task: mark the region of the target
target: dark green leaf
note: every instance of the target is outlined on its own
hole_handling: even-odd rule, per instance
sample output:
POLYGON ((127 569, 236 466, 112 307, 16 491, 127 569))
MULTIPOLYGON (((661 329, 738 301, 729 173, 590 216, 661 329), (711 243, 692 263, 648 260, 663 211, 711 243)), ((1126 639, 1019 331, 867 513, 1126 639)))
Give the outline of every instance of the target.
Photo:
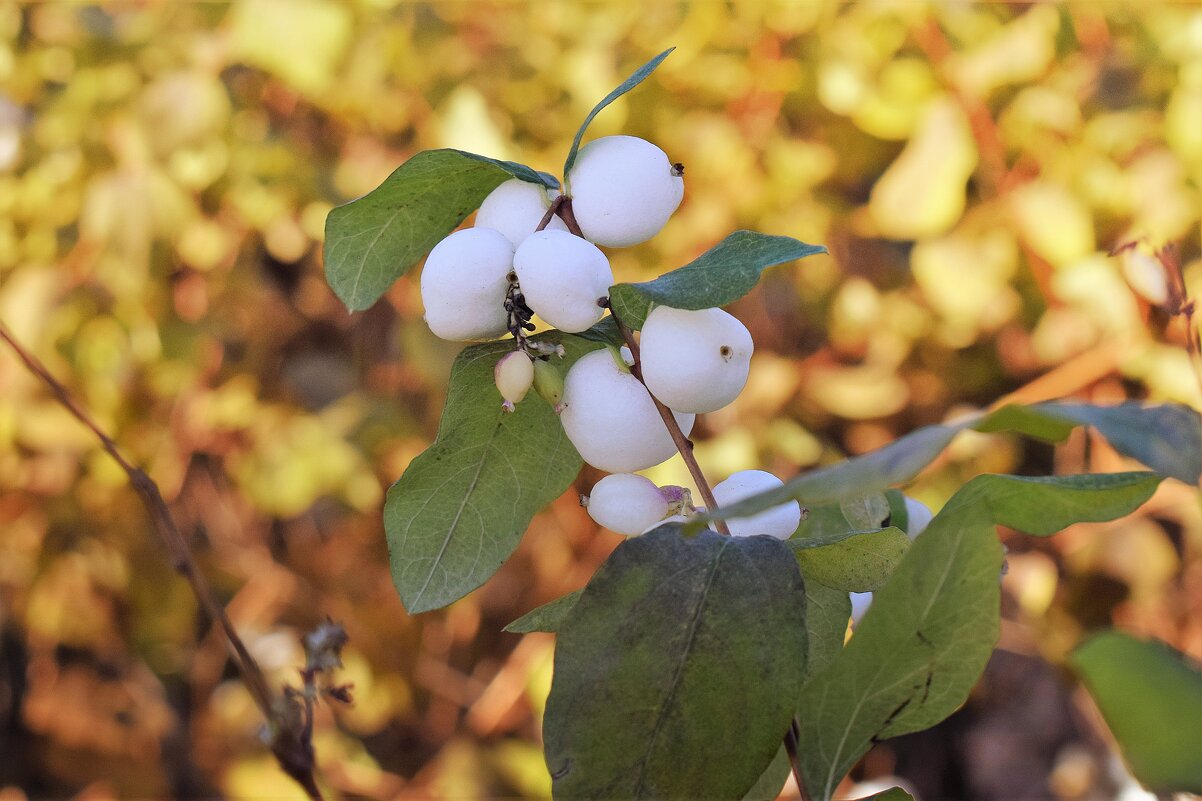
POLYGON ((958 707, 981 672, 996 640, 1002 553, 992 525, 979 514, 962 513, 958 515, 939 515, 913 544, 887 584, 878 591, 873 604, 846 647, 802 690, 798 718, 801 724, 800 753, 809 790, 818 799, 828 800, 841 779, 876 739, 929 727, 958 707))
POLYGON ((659 65, 676 47, 672 47, 664 51, 640 67, 592 109, 578 130, 574 138, 564 165, 564 175, 568 176, 576 160, 582 139, 588 126, 598 113, 619 97, 625 94, 634 88, 653 72, 659 65))
POLYGON ((778 750, 777 754, 756 783, 744 796, 742 801, 776 801, 787 780, 791 770, 786 749, 782 745, 778 750))
POLYGON ((1091 638, 1073 652, 1070 660, 1100 709, 1134 775, 1149 789, 1158 794, 1179 792, 1202 793, 1202 667, 1187 663, 1186 657, 1163 643, 1141 641, 1119 632, 1107 632, 1091 638))
POLYGON ((1125 473, 1035 477, 989 474, 976 477, 958 491, 949 504, 984 506, 992 522, 1035 535, 1048 536, 1076 523, 1111 520, 1130 514, 1152 496, 1163 477, 1152 472, 1125 472, 1125 473))
POLYGON ((776 755, 791 720, 804 669, 806 644, 803 582, 788 547, 769 537, 730 538, 706 531, 692 538, 682 536, 679 526, 665 526, 620 544, 591 580, 558 634, 553 681, 544 721, 547 762, 553 776, 555 798, 616 799, 672 798, 741 799, 756 782, 776 755))
POLYGON ((908 531, 909 523, 909 511, 905 502, 906 496, 899 490, 891 488, 886 490, 884 494, 887 500, 890 509, 888 524, 898 528, 904 531, 908 531))
POLYGON ((826 247, 806 244, 788 237, 767 235, 746 230, 735 232, 692 262, 649 282, 616 285, 610 289, 611 309, 623 323, 634 330, 641 328, 654 303, 681 309, 695 310, 727 305, 745 295, 755 286, 763 270, 771 266, 826 252, 826 247))
POLYGON ((333 209, 327 217, 324 247, 325 275, 330 286, 351 312, 371 306, 393 282, 421 260, 429 250, 464 220, 499 183, 514 178, 555 188, 559 183, 552 177, 516 163, 500 161, 461 151, 445 149, 420 152, 401 165, 376 189, 362 197, 333 209))
POLYGON ((505 632, 523 634, 535 632, 545 632, 556 633, 580 597, 581 591, 577 590, 541 606, 520 617, 503 628, 505 632))
MULTIPOLYGON (((435 442, 412 462, 388 493, 384 514, 394 582, 410 614, 446 606, 479 586, 493 574, 515 548, 533 515, 567 488, 583 464, 551 408, 533 393, 511 413, 503 412, 492 372, 498 358, 513 348, 512 342, 501 341, 465 348, 453 366, 446 405, 435 442)), ((598 346, 578 337, 557 334, 568 352, 565 365, 598 346)))
POLYGON ((804 547, 806 540, 790 540, 787 544, 804 546, 796 550, 796 557, 806 578, 812 578, 829 587, 844 591, 863 592, 875 591, 887 580, 909 547, 910 541, 904 532, 894 527, 874 531, 858 532, 838 542, 817 547, 804 547))

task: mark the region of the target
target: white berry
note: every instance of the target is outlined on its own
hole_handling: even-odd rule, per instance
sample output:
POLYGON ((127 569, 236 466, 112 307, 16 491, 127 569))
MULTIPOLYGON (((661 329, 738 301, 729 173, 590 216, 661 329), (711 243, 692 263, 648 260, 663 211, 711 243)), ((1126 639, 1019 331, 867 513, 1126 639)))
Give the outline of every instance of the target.
POLYGON ((595 484, 588 499, 587 508, 589 515, 600 525, 617 533, 629 536, 638 535, 667 517, 671 511, 669 502, 654 483, 645 477, 629 473, 616 473, 604 477, 595 484))
POLYGON ((526 304, 547 323, 563 332, 578 333, 586 330, 599 320, 605 311, 597 302, 606 297, 614 279, 608 260, 602 251, 590 242, 564 231, 544 230, 528 236, 517 249, 513 264, 526 304))
POLYGON ((684 188, 682 175, 661 149, 646 140, 629 136, 609 136, 592 141, 582 148, 568 178, 574 215, 585 237, 595 243, 610 247, 625 247, 646 241, 660 231, 682 200, 684 188))
MULTIPOLYGON (((552 199, 545 187, 515 178, 499 184, 483 201, 476 215, 475 227, 495 229, 508 238, 515 248, 531 235, 549 208, 552 199)), ((566 230, 566 226, 558 216, 553 216, 546 230, 566 230)))
POLYGON ((640 339, 643 378, 651 393, 671 408, 696 413, 712 412, 725 406, 735 399, 746 384, 753 347, 751 335, 739 320, 721 309, 684 310, 658 305, 647 317, 640 339))
POLYGON ((913 540, 923 532, 934 518, 930 509, 921 502, 907 496, 904 499, 908 519, 906 533, 909 539, 913 540))
POLYGON ((485 228, 470 228, 453 232, 434 247, 427 258, 421 277, 420 285, 426 321, 433 333, 440 338, 457 341, 492 339, 507 332, 507 315, 504 305, 514 254, 513 245, 500 232, 485 228))
MULTIPOLYGON (((582 356, 569 370, 564 382, 563 409, 560 418, 569 439, 586 462, 608 472, 633 472, 654 466, 670 458, 677 450, 645 387, 625 369, 619 367, 618 358, 607 347, 582 356)), ((674 413, 676 421, 686 436, 692 430, 695 415, 674 413)))
MULTIPOLYGON (((789 501, 765 511, 748 517, 730 519, 726 522, 732 536, 768 535, 783 540, 789 538, 796 530, 801 521, 800 505, 795 501, 789 501)), ((772 474, 759 470, 744 470, 734 474, 713 488, 713 496, 721 508, 762 492, 782 486, 783 482, 772 474)))

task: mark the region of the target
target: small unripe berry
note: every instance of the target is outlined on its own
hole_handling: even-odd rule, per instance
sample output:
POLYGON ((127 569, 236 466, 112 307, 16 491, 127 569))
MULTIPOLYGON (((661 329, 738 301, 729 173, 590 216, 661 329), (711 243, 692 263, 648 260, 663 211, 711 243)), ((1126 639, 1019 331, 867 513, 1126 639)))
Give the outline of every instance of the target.
POLYGON ((523 400, 533 383, 535 375, 535 368, 529 356, 521 351, 514 351, 500 358, 494 369, 494 376, 497 387, 504 400, 505 410, 512 411, 515 404, 523 400))
MULTIPOLYGON (((533 232, 551 205, 547 188, 515 178, 499 184, 483 201, 476 215, 475 227, 490 228, 501 232, 516 248, 533 232)), ((552 216, 546 230, 567 230, 562 220, 557 216, 552 216)))
MULTIPOLYGON (((745 536, 764 535, 783 540, 789 538, 796 530, 801 521, 800 505, 795 501, 789 501, 765 511, 748 517, 728 519, 725 523, 733 536, 745 536)), ((734 474, 713 488, 713 495, 719 506, 724 507, 765 491, 782 486, 783 482, 772 474, 759 470, 744 470, 734 474)))
POLYGON ((682 200, 684 188, 681 173, 661 149, 646 140, 629 136, 608 136, 590 142, 582 148, 568 177, 574 215, 585 237, 592 242, 609 247, 625 247, 646 241, 660 231, 682 200))
POLYGON ((535 391, 554 408, 557 413, 562 410, 562 404, 564 385, 564 377, 558 366, 553 364, 549 360, 537 359, 533 363, 534 376, 533 381, 535 391))
POLYGON ((640 339, 642 375, 649 390, 666 405, 677 410, 699 413, 716 411, 734 400, 746 384, 753 344, 750 334, 739 320, 721 309, 684 310, 658 305, 648 314, 640 339))
POLYGON ((420 285, 426 321, 433 333, 440 338, 457 341, 493 339, 507 332, 508 316, 504 306, 514 253, 512 244, 499 232, 486 228, 470 228, 454 232, 439 242, 428 255, 421 276, 420 285))
POLYGON ((933 515, 930 509, 920 501, 906 496, 904 500, 908 519, 906 533, 909 539, 913 540, 925 530, 933 519, 933 515))
POLYGON ((617 533, 627 536, 638 535, 668 516, 671 510, 669 501, 655 484, 645 477, 628 473, 616 473, 604 477, 594 485, 587 502, 588 513, 598 524, 617 533))
POLYGON ((547 323, 564 332, 577 333, 587 330, 603 316, 605 310, 597 302, 606 297, 614 280, 607 257, 592 243, 564 231, 544 230, 528 236, 515 253, 513 264, 526 304, 547 323))
MULTIPOLYGON (((564 407, 560 418, 568 437, 586 462, 602 470, 618 473, 642 470, 663 462, 676 452, 675 446, 646 388, 620 364, 616 353, 606 347, 582 356, 570 369, 565 380, 563 399, 564 407)), ((695 415, 674 413, 677 422, 685 436, 692 430, 695 415)))

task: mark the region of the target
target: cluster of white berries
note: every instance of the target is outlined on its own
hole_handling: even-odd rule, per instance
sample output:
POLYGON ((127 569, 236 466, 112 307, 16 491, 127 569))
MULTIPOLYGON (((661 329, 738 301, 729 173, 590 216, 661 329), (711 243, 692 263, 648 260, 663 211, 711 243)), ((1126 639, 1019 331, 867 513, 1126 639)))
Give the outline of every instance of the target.
MULTIPOLYGON (((929 507, 917 500, 906 496, 904 500, 907 516, 907 523, 905 532, 911 541, 917 538, 928 526, 934 517, 929 507)), ((866 612, 873 601, 873 592, 851 592, 850 594, 853 623, 858 623, 866 612)))
MULTIPOLYGON (((512 411, 532 386, 555 406, 567 436, 587 463, 612 474, 596 486, 588 510, 601 525, 624 534, 638 534, 666 518, 696 510, 677 488, 660 488, 633 473, 666 461, 677 451, 652 396, 670 410, 685 437, 691 431, 696 414, 716 411, 733 401, 746 385, 753 345, 748 329, 722 309, 683 310, 659 305, 648 314, 640 335, 639 379, 626 349, 603 348, 583 356, 560 378, 546 346, 527 337, 534 316, 565 333, 583 333, 605 314, 614 279, 608 259, 600 247, 626 247, 646 241, 660 231, 683 199, 683 168, 652 143, 631 136, 607 136, 582 147, 565 183, 569 198, 535 184, 515 179, 500 184, 482 203, 473 227, 451 233, 430 251, 420 282, 427 324, 438 337, 453 340, 486 340, 513 333, 516 350, 498 361, 494 375, 506 410, 512 411)), ((729 524, 735 535, 765 534, 787 539, 800 523, 800 507, 795 502, 729 524)), ((763 471, 743 471, 716 486, 717 503, 728 504, 782 482, 763 471)))

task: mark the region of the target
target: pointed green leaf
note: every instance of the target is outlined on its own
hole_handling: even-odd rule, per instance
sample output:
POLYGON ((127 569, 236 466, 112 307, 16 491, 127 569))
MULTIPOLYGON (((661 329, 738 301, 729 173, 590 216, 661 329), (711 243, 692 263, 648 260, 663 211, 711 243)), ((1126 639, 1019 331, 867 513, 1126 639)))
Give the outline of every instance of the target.
POLYGON ((675 46, 664 51, 640 67, 592 109, 578 130, 574 138, 564 165, 564 175, 568 177, 576 160, 585 131, 597 114, 615 100, 630 91, 648 77, 675 48, 675 46))
POLYGON ((772 762, 789 727, 804 669, 806 642, 803 583, 790 551, 779 541, 766 537, 730 538, 707 532, 686 539, 678 526, 665 526, 620 544, 589 583, 558 634, 553 681, 544 719, 546 755, 557 799, 741 799, 772 762))
POLYGON ((654 303, 681 309, 695 310, 727 305, 747 294, 755 286, 763 270, 771 266, 826 252, 826 247, 806 244, 788 237, 769 235, 743 230, 734 233, 690 263, 649 282, 616 285, 610 289, 611 310, 624 324, 633 329, 641 329, 654 303))
POLYGON ((1110 474, 1092 474, 1040 477, 988 474, 975 477, 957 492, 953 501, 958 504, 983 506, 993 522, 1033 535, 1048 536, 1076 523, 1112 520, 1130 514, 1152 496, 1163 477, 1152 472, 1126 472, 1110 474))
POLYGON ((1202 666, 1189 663, 1183 654, 1162 643, 1141 641, 1119 632, 1107 632, 1091 638, 1073 652, 1071 661, 1101 711, 1134 775, 1148 788, 1159 795, 1179 792, 1202 793, 1202 666))
POLYGON ((806 593, 806 622, 808 643, 805 676, 805 682, 826 668, 842 651, 851 615, 851 604, 848 592, 831 588, 806 575, 803 570, 806 593))
MULTIPOLYGON (((517 545, 533 515, 570 486, 582 463, 550 406, 533 393, 510 413, 503 411, 492 373, 496 360, 514 347, 510 340, 465 348, 453 366, 446 404, 435 443, 415 459, 388 492, 384 513, 393 579, 407 610, 412 614, 445 606, 470 592, 492 576, 517 545)), ((556 334, 568 353, 564 366, 598 345, 575 336, 556 334)))
POLYGON ((467 217, 493 189, 511 177, 554 188, 559 184, 553 177, 512 162, 504 162, 454 149, 421 151, 396 169, 381 185, 363 197, 334 208, 327 216, 324 249, 326 281, 351 312, 368 308, 399 278, 467 217))
POLYGON ((830 798, 841 779, 877 739, 931 726, 959 706, 982 670, 996 640, 1002 553, 992 525, 979 515, 937 516, 925 533, 915 541, 860 623, 847 646, 802 690, 798 713, 801 729, 799 752, 811 794, 824 801, 830 798))
MULTIPOLYGON (((796 550, 796 557, 805 576, 816 580, 829 587, 848 592, 873 592, 885 583, 909 547, 910 541, 904 532, 894 527, 874 531, 858 532, 836 543, 812 548, 803 547, 796 550)), ((801 544, 806 541, 789 540, 788 544, 801 544)))
POLYGON ((557 632, 576 603, 582 591, 577 590, 534 609, 505 626, 503 630, 507 632, 521 634, 536 632, 544 632, 553 633, 557 632))

